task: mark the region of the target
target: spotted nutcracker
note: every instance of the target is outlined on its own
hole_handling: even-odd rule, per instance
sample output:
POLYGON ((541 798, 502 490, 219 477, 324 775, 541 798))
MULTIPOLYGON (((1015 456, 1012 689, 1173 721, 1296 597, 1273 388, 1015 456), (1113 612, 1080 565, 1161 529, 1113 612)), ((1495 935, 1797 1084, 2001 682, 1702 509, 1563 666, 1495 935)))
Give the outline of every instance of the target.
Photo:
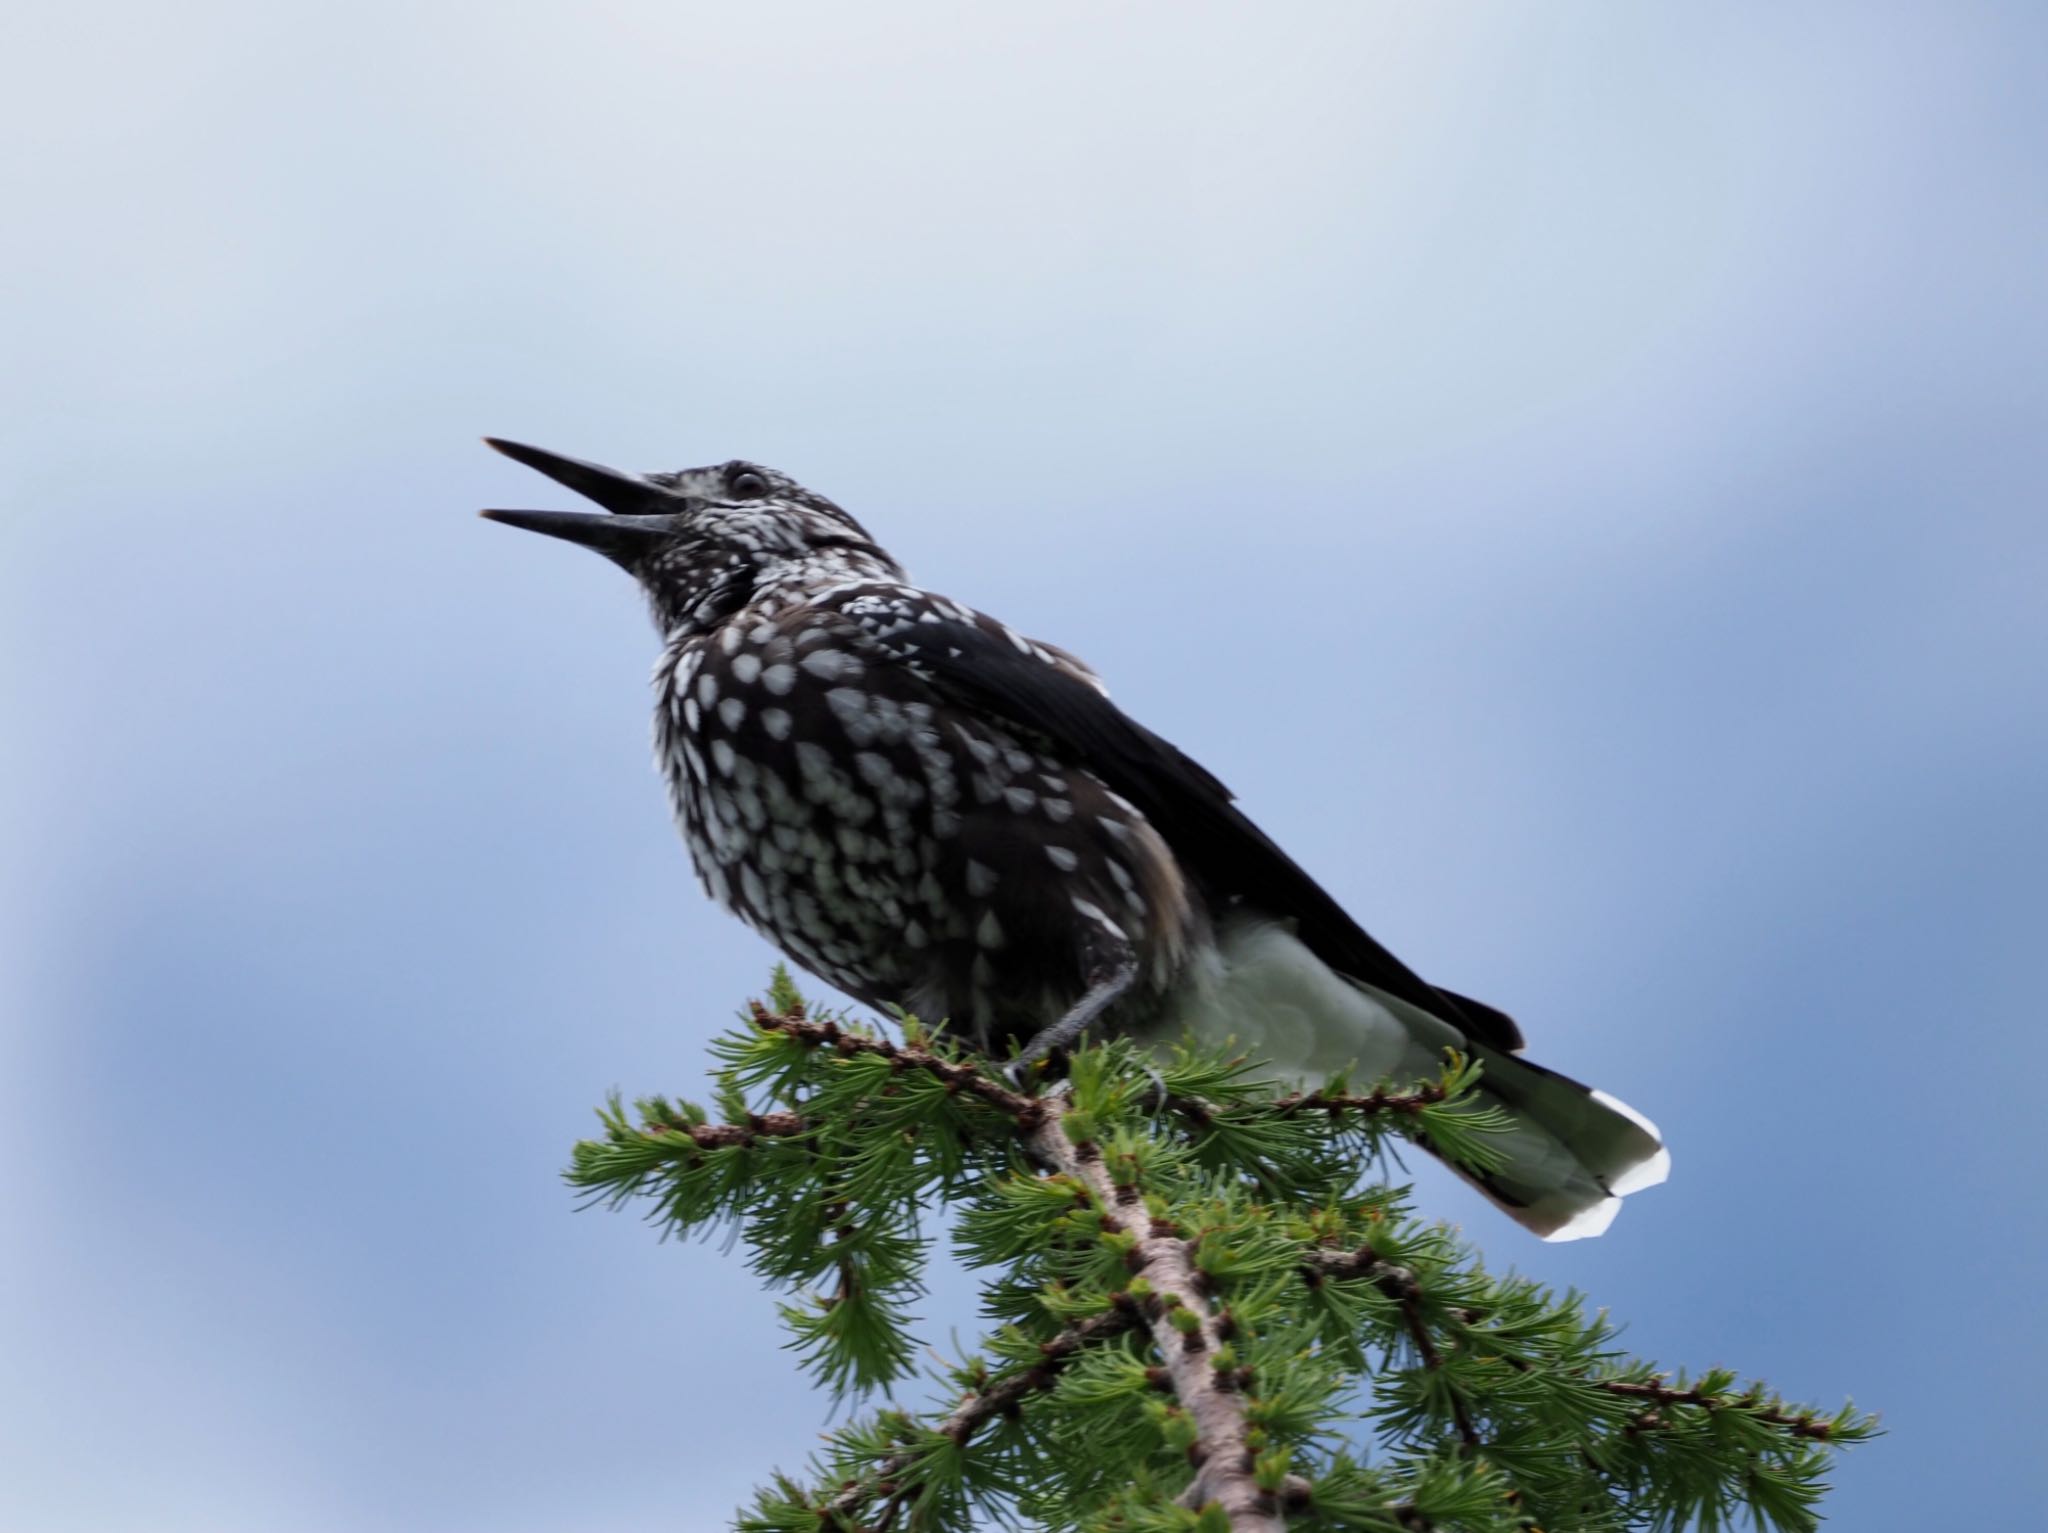
POLYGON ((1373 939, 1240 810, 1215 776, 1117 708, 1094 673, 1073 655, 917 585, 846 511, 774 470, 748 462, 636 476, 503 440, 488 444, 597 503, 609 514, 492 510, 484 516, 600 551, 639 580, 665 644, 654 674, 656 748, 678 823, 708 893, 813 974, 861 1001, 940 1020, 990 1054, 1036 1060, 1096 1025, 1145 1041, 1231 1038, 1278 1077, 1317 1082, 1346 1067, 1359 1080, 1434 1076, 1449 1046, 1483 1062, 1482 1093, 1517 1125, 1497 1141, 1507 1164, 1475 1181, 1520 1224, 1552 1240, 1600 1234, 1627 1193, 1663 1180, 1669 1165, 1654 1125, 1615 1099, 1520 1058, 1520 1030, 1503 1012, 1425 982, 1373 939))

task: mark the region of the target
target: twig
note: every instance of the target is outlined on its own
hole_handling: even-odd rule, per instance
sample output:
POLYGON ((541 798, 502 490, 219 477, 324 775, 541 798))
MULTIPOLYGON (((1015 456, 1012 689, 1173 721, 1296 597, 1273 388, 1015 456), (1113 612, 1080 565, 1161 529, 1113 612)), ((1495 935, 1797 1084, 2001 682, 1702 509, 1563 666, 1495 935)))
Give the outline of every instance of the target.
POLYGON ((1041 1100, 1006 1088, 970 1064, 954 1061, 916 1044, 901 1044, 849 1030, 832 1020, 812 1021, 798 1008, 777 1014, 758 1001, 751 1004, 751 1022, 765 1031, 781 1032, 812 1047, 828 1046, 843 1054, 863 1053, 885 1057, 898 1069, 918 1069, 937 1077, 954 1090, 968 1092, 1016 1120, 1022 1127, 1031 1128, 1045 1116, 1041 1100))
POLYGON ((1336 1114, 1349 1112, 1369 1116, 1389 1114, 1416 1115, 1427 1107, 1444 1103, 1450 1095, 1440 1082, 1424 1082, 1405 1092, 1377 1088, 1364 1096, 1313 1092, 1294 1093, 1275 1099, 1270 1110, 1289 1113, 1313 1110, 1336 1114))
MULTIPOLYGON (((1312 1281, 1331 1279, 1361 1279, 1373 1282, 1384 1293, 1401 1304, 1404 1321, 1427 1368, 1441 1367, 1441 1355, 1428 1331, 1424 1310, 1426 1296, 1410 1269, 1383 1261, 1368 1244, 1354 1251, 1316 1250, 1308 1253, 1307 1268, 1312 1281)), ((1618 1397, 1641 1399, 1656 1407, 1688 1406, 1710 1411, 1726 1409, 1742 1411, 1758 1421, 1803 1438, 1826 1442, 1833 1436, 1830 1423, 1811 1413, 1792 1413, 1765 1406, 1754 1398, 1717 1396, 1695 1388, 1682 1391, 1659 1383, 1603 1379, 1585 1380, 1599 1391, 1618 1397)), ((1456 1392, 1451 1396, 1461 1438, 1470 1446, 1479 1442, 1456 1392)), ((1518 1371, 1526 1371, 1529 1364, 1511 1356, 1502 1359, 1518 1371)), ((1652 1428, 1659 1423, 1654 1418, 1636 1423, 1639 1428, 1652 1428)))
MULTIPOLYGON (((1411 1269, 1381 1259, 1368 1243, 1351 1252, 1320 1250, 1309 1252, 1309 1271, 1315 1282, 1330 1278, 1362 1279, 1370 1282, 1399 1304, 1404 1323, 1426 1370, 1441 1370, 1444 1360, 1430 1333, 1424 1311, 1425 1293, 1411 1269)), ((1453 1387, 1446 1391, 1460 1440, 1468 1448, 1477 1448, 1481 1440, 1460 1391, 1453 1387)))
MULTIPOLYGON (((1065 1364, 1086 1347, 1128 1331, 1136 1322, 1135 1313, 1113 1308, 1068 1325, 1039 1346, 1040 1361, 1006 1376, 983 1389, 966 1394, 933 1430, 963 1447, 991 1420, 1014 1410, 1027 1395, 1050 1387, 1065 1364)), ((846 1520, 879 1495, 890 1495, 892 1503, 907 1492, 893 1483, 915 1462, 915 1452, 903 1450, 880 1461, 868 1476, 847 1487, 818 1510, 827 1527, 846 1520)))
POLYGON ((683 1122, 646 1123, 644 1131, 653 1134, 680 1134, 688 1137, 700 1150, 750 1145, 758 1138, 797 1137, 808 1131, 810 1125, 801 1115, 791 1112, 774 1112, 765 1114, 749 1114, 745 1123, 694 1124, 683 1122))
POLYGON ((1068 1326, 1040 1346, 1041 1361, 981 1391, 964 1396, 956 1408, 935 1430, 963 1445, 988 1419, 1011 1410, 1024 1396, 1050 1386, 1060 1368, 1088 1345, 1122 1334, 1135 1324, 1135 1316, 1115 1307, 1068 1326))
POLYGON ((1765 1407, 1754 1398, 1716 1396, 1697 1389, 1679 1390, 1655 1383, 1638 1383, 1615 1380, 1593 1380, 1594 1387, 1613 1395, 1647 1400, 1658 1406, 1687 1405, 1710 1411, 1726 1409, 1744 1412, 1757 1421, 1779 1428, 1795 1436, 1827 1442, 1832 1436, 1832 1424, 1811 1413, 1796 1414, 1765 1407))

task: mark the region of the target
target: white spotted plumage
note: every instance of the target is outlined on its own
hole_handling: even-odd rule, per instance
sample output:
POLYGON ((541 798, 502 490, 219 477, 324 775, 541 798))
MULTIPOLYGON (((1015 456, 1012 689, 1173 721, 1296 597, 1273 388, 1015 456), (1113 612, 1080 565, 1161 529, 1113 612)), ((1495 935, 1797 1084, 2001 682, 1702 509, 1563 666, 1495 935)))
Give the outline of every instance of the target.
POLYGON ((1558 1239, 1598 1232, 1622 1193, 1661 1179, 1668 1163, 1652 1125, 1624 1105, 1515 1057, 1520 1033, 1501 1014, 1429 986, 1378 946, 1235 808, 1221 783, 1114 707, 1101 680, 1077 658, 947 597, 923 590, 840 508, 770 468, 740 462, 636 478, 508 443, 496 445, 618 512, 616 518, 492 513, 600 549, 637 576, 667 643, 656 673, 655 748, 681 832, 707 892, 816 974, 855 997, 941 1019, 992 1050, 1035 1036, 1102 992, 1101 1025, 1162 1042, 1188 1024, 1208 1038, 1234 1037, 1291 1079, 1353 1066, 1367 1073, 1430 1074, 1447 1045, 1479 1055, 1495 1101, 1515 1119, 1506 1165, 1480 1181, 1522 1224, 1558 1239))

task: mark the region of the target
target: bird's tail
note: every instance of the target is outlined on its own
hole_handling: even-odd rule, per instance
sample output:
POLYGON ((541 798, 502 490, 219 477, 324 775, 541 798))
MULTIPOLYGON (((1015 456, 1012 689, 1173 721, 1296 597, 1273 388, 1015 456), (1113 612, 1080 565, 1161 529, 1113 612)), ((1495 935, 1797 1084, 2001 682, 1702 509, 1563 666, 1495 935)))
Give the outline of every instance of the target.
POLYGON ((1506 1156, 1499 1168, 1485 1172, 1452 1166, 1520 1224, 1547 1240, 1562 1241, 1599 1235, 1609 1227, 1625 1195, 1662 1182, 1669 1174, 1670 1157, 1654 1124, 1618 1099, 1546 1068, 1478 1043, 1470 1047, 1483 1066, 1479 1096, 1508 1112, 1515 1126, 1488 1143, 1506 1156))
POLYGON ((1330 969, 1284 926, 1248 921, 1219 931, 1215 960, 1190 988, 1177 1017, 1205 1042, 1230 1036, 1273 1075, 1314 1087, 1341 1070, 1360 1080, 1432 1078, 1441 1071, 1445 1049, 1459 1049, 1481 1063, 1480 1098, 1508 1114, 1513 1127, 1487 1141, 1503 1161, 1487 1173, 1452 1165, 1519 1224, 1550 1241, 1598 1236, 1611 1222, 1624 1195, 1664 1181, 1670 1162, 1654 1124, 1611 1096, 1497 1048, 1474 1041, 1448 1021, 1330 969))

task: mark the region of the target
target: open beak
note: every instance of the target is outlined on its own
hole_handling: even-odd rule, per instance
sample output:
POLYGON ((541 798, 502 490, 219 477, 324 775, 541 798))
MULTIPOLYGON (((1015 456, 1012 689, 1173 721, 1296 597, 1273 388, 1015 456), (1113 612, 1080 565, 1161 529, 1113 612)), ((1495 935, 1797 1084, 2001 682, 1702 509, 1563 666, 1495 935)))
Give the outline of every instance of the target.
POLYGON ((487 519, 577 543, 629 567, 668 530, 668 524, 653 525, 634 519, 663 515, 681 509, 676 497, 640 477, 523 444, 487 437, 484 442, 495 450, 542 473, 600 505, 610 514, 492 509, 480 513, 487 519))
POLYGON ((494 450, 544 474, 617 515, 657 514, 675 509, 673 496, 641 477, 589 462, 563 456, 524 444, 486 437, 483 441, 494 450))

